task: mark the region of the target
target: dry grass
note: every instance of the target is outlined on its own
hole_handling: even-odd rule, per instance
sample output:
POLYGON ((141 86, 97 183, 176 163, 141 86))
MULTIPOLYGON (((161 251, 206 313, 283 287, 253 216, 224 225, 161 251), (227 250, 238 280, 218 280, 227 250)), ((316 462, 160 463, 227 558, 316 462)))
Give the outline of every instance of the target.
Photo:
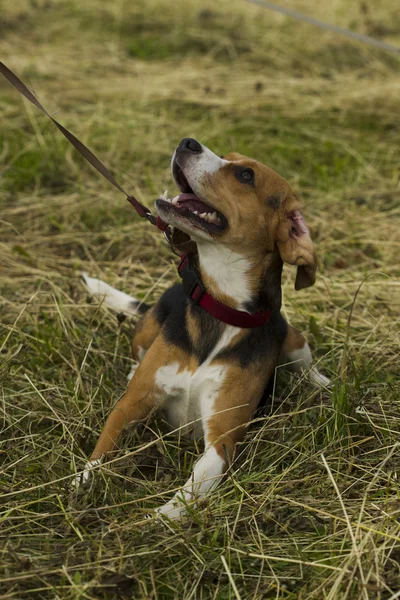
MULTIPOLYGON (((221 154, 232 148, 259 158, 286 176, 302 194, 322 264, 317 286, 300 294, 292 291, 293 271, 285 270, 285 315, 308 335, 322 369, 336 384, 329 398, 317 394, 279 369, 275 396, 265 413, 255 419, 230 475, 206 505, 195 511, 187 523, 164 526, 143 521, 143 512, 160 503, 185 481, 200 449, 170 433, 160 420, 126 432, 122 448, 99 473, 90 492, 69 495, 67 485, 74 471, 82 468, 110 408, 124 389, 132 326, 88 300, 78 278, 82 269, 138 296, 154 299, 176 278, 173 259, 160 236, 138 220, 124 198, 89 168, 39 112, 25 104, 5 81, 0 81, 0 269, 1 316, 0 361, 2 423, 0 484, 2 493, 0 594, 2 598, 66 598, 293 599, 394 600, 400 587, 399 396, 399 58, 299 24, 239 1, 169 3, 164 0, 125 2, 3 0, 0 4, 1 58, 34 88, 42 102, 99 154, 125 187, 150 205, 171 182, 168 164, 173 149, 183 136, 195 136, 221 154)), ((400 16, 394 0, 354 3, 289 1, 286 5, 400 45, 400 16)))

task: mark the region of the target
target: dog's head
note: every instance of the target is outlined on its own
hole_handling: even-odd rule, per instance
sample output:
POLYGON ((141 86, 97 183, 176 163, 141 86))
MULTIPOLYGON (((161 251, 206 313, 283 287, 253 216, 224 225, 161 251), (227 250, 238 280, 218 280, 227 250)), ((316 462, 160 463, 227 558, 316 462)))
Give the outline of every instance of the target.
POLYGON ((300 211, 301 204, 287 182, 273 170, 258 162, 236 153, 231 153, 221 158, 192 138, 184 138, 172 157, 172 173, 181 193, 172 200, 160 199, 155 203, 162 219, 186 234, 195 242, 210 241, 223 245, 238 253, 257 256, 278 251, 283 261, 298 266, 295 288, 300 289, 313 285, 315 281, 317 262, 313 244, 304 219, 300 211))

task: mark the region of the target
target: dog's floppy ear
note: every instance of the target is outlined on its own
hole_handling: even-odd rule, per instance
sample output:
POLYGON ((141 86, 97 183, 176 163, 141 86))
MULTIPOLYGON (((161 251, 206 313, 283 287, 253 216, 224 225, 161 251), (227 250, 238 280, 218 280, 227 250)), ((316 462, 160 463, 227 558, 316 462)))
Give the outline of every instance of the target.
MULTIPOLYGON (((288 264, 297 265, 297 273, 295 283, 295 289, 298 290, 314 285, 316 279, 317 259, 313 243, 303 216, 298 208, 282 212, 278 227, 276 241, 282 260, 288 264)), ((284 204, 282 208, 284 211, 284 204)))
POLYGON ((196 243, 192 241, 189 235, 176 227, 174 227, 172 234, 172 244, 179 252, 183 252, 187 254, 197 254, 197 247, 196 243))

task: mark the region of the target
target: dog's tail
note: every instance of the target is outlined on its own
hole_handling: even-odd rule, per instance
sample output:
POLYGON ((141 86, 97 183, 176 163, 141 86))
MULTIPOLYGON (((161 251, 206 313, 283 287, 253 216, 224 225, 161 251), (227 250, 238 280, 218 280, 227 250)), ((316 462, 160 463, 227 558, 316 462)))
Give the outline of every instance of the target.
POLYGON ((133 315, 144 314, 150 307, 148 304, 141 302, 136 298, 116 289, 104 282, 98 279, 90 277, 85 273, 82 273, 82 279, 91 296, 95 297, 105 305, 120 314, 129 315, 133 315))

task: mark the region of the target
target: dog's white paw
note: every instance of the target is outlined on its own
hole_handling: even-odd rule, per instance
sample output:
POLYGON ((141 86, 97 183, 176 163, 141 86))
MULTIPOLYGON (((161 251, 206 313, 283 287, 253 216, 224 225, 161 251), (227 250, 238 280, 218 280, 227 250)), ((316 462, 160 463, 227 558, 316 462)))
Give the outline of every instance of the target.
POLYGON ((182 518, 187 515, 187 510, 186 506, 182 501, 181 497, 174 496, 174 498, 167 503, 162 506, 158 508, 154 511, 156 517, 162 517, 164 516, 171 520, 178 520, 182 518))
POLYGON ((78 474, 72 480, 69 486, 71 491, 75 491, 82 487, 86 486, 89 482, 92 474, 91 472, 93 468, 101 464, 103 458, 101 458, 90 461, 88 461, 85 465, 83 472, 78 474))
POLYGON ((331 380, 322 374, 318 371, 317 367, 313 366, 310 371, 309 374, 309 380, 315 387, 322 388, 328 388, 332 386, 331 380))

